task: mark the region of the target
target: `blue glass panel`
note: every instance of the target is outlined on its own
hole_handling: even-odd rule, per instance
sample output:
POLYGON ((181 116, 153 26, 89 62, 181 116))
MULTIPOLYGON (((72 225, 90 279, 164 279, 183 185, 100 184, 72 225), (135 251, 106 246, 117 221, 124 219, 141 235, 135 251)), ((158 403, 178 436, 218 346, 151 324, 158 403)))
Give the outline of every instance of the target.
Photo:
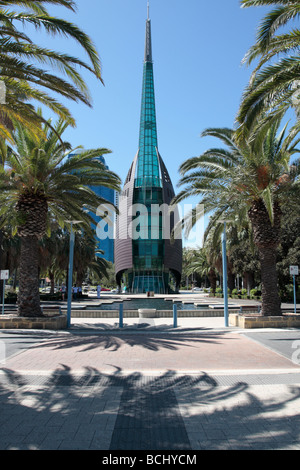
POLYGON ((135 184, 136 187, 146 186, 149 187, 161 187, 159 165, 157 153, 157 134, 156 121, 155 98, 154 90, 153 65, 151 62, 145 62, 144 66, 142 99, 139 142, 139 152, 137 172, 137 176, 135 184))

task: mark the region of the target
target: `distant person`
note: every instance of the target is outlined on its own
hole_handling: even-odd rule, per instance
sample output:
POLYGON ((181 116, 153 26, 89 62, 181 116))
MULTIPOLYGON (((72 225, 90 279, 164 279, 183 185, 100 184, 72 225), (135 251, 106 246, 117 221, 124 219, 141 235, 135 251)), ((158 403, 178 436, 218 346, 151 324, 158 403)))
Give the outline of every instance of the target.
POLYGON ((66 291, 66 285, 63 283, 61 287, 62 299, 64 302, 66 291))
POLYGON ((73 288, 73 297, 75 301, 77 299, 78 291, 78 286, 77 288, 76 283, 73 288))
POLYGON ((97 298, 100 298, 101 290, 101 285, 98 285, 97 288, 97 298))

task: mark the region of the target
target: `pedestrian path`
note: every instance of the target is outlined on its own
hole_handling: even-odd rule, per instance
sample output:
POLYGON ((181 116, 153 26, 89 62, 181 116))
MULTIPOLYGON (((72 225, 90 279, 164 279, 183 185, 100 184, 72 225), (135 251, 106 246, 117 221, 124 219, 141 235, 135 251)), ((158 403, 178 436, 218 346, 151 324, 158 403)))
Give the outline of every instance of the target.
MULTIPOLYGON (((195 323, 194 319, 176 329, 156 323, 142 329, 130 321, 121 332, 113 322, 99 325, 92 323, 87 331, 81 322, 74 323, 68 332, 46 332, 43 339, 7 358, 0 371, 0 449, 35 449, 39 450, 94 449, 116 452, 130 450, 189 452, 205 449, 300 449, 300 366, 292 358, 282 354, 236 328, 224 328, 223 318, 214 318, 205 323, 195 323)), ((296 331, 289 331, 296 342, 299 337, 296 331)))

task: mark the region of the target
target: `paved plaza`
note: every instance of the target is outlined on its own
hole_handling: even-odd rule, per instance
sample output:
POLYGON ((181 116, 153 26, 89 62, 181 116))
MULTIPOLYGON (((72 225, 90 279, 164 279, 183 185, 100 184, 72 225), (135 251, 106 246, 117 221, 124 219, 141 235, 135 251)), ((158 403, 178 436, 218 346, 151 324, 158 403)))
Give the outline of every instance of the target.
POLYGON ((171 318, 150 319, 148 323, 134 318, 124 320, 124 328, 120 330, 115 319, 73 319, 69 331, 0 331, 2 358, 0 374, 0 449, 65 450, 69 449, 115 451, 133 450, 187 452, 210 450, 300 449, 300 330, 242 330, 236 327, 224 327, 223 317, 207 318, 178 318, 178 328, 173 328, 171 318))

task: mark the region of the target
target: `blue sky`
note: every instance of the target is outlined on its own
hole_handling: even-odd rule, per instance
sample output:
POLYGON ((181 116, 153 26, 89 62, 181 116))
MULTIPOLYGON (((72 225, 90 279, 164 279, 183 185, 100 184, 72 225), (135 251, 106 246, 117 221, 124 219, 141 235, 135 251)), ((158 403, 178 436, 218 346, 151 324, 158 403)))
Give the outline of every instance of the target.
MULTIPOLYGON (((242 58, 255 39, 255 31, 266 9, 259 8, 241 9, 239 0, 150 0, 150 15, 152 23, 152 35, 159 150, 168 168, 175 187, 178 180, 178 167, 185 159, 199 154, 211 146, 209 139, 200 139, 202 129, 213 126, 233 126, 242 93, 247 83, 251 69, 241 65, 242 58)), ((70 14, 63 8, 54 9, 56 14, 67 18, 81 27, 93 39, 101 58, 105 87, 96 81, 90 74, 84 73, 93 98, 93 110, 82 104, 67 103, 77 121, 77 127, 66 132, 65 136, 74 146, 81 145, 85 147, 106 147, 112 149, 112 154, 106 158, 110 168, 124 179, 137 150, 138 141, 147 4, 147 0, 77 0, 78 9, 76 15, 70 14)), ((81 55, 80 49, 71 41, 49 44, 49 38, 39 33, 35 41, 57 48, 67 47, 67 53, 81 55)))
MULTIPOLYGON (((207 138, 200 138, 201 131, 208 127, 233 127, 241 97, 252 69, 241 65, 242 58, 254 41, 257 27, 267 10, 263 8, 241 9, 239 0, 150 0, 150 16, 152 24, 152 37, 159 150, 167 166, 175 188, 179 179, 178 168, 185 159, 199 154, 217 143, 207 138)), ((90 74, 84 73, 93 98, 93 110, 81 104, 67 103, 77 122, 77 127, 66 132, 65 137, 73 146, 82 145, 86 148, 106 147, 112 150, 112 154, 105 157, 110 169, 118 173, 123 181, 137 150, 138 141, 147 4, 147 0, 77 0, 78 9, 76 15, 70 14, 63 8, 55 8, 55 15, 66 17, 87 32, 94 42, 101 57, 105 87, 96 81, 90 74)), ((49 44, 49 39, 40 34, 35 38, 38 42, 57 49, 65 47, 68 53, 83 57, 77 45, 71 41, 49 44)))

